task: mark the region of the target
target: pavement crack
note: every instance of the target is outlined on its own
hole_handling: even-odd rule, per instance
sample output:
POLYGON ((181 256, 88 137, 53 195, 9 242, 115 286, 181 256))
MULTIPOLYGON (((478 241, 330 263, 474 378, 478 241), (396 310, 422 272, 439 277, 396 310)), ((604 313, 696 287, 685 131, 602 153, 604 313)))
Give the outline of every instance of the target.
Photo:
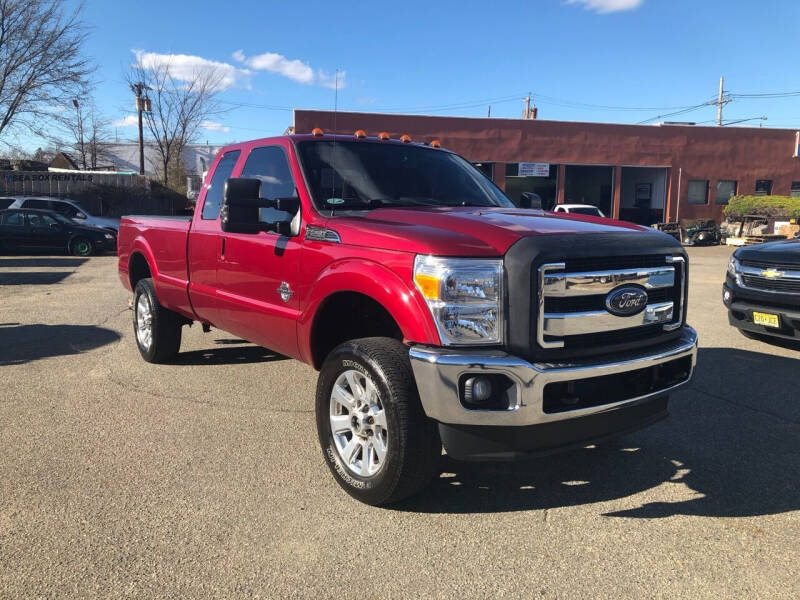
POLYGON ((705 390, 693 385, 688 388, 699 393, 734 406, 747 409, 757 413, 773 417, 775 419, 796 425, 800 425, 800 421, 786 417, 768 410, 760 409, 744 403, 736 402, 722 396, 705 390))

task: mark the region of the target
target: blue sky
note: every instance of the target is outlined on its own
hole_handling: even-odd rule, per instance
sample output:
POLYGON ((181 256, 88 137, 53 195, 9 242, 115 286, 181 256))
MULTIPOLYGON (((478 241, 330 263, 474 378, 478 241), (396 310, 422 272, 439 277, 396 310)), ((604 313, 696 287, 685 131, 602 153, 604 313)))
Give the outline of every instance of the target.
MULTIPOLYGON (((526 92, 533 92, 540 118, 633 123, 708 101, 716 95, 719 75, 726 76, 726 90, 736 93, 800 91, 799 46, 800 3, 795 0, 531 0, 524 2, 481 1, 327 2, 264 0, 247 2, 86 0, 84 18, 92 26, 87 52, 98 63, 96 101, 123 140, 135 137, 135 128, 123 125, 134 104, 123 75, 137 50, 156 55, 181 55, 172 64, 202 64, 203 59, 223 64, 230 85, 219 96, 231 110, 201 132, 199 141, 215 143, 280 134, 292 121, 291 107, 332 109, 335 95, 330 83, 337 68, 343 74, 338 108, 348 110, 484 116, 490 103, 493 117, 519 117, 526 92), (649 110, 613 110, 601 107, 647 107, 649 110)), ((726 120, 768 116, 764 126, 800 128, 800 96, 777 99, 737 99, 725 107, 726 120)), ((708 106, 666 120, 713 121, 716 107, 708 106)))

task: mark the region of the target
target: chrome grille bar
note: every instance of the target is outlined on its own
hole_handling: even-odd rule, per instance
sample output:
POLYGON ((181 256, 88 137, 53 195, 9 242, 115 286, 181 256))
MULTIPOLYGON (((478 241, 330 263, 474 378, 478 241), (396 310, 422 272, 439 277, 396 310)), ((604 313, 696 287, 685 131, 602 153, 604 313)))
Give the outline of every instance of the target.
POLYGON ((666 323, 672 320, 673 316, 674 303, 671 301, 648 305, 644 311, 632 316, 624 317, 615 316, 606 311, 594 311, 567 313, 545 313, 543 326, 545 335, 562 337, 572 335, 578 335, 617 330, 659 323, 666 323))
POLYGON ((648 290, 652 289, 667 288, 674 286, 675 280, 675 269, 672 265, 662 267, 613 270, 572 273, 547 273, 544 277, 543 291, 545 296, 552 297, 567 297, 606 294, 621 284, 637 284, 648 290))

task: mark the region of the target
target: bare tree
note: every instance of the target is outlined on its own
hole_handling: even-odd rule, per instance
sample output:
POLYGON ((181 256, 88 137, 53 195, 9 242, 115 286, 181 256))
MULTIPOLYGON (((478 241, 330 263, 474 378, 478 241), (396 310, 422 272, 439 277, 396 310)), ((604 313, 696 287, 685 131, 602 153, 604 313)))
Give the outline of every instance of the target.
POLYGON ((51 141, 58 147, 71 147, 79 167, 85 170, 97 168, 99 160, 104 153, 104 145, 109 137, 109 121, 102 116, 91 98, 87 96, 85 99, 73 99, 74 112, 71 113, 73 117, 63 119, 65 128, 69 137, 64 141, 54 135, 51 141))
POLYGON ((144 113, 145 121, 159 157, 164 185, 169 185, 171 166, 181 159, 182 153, 187 144, 194 140, 202 122, 223 111, 217 100, 217 93, 222 88, 223 73, 211 67, 199 69, 190 76, 182 72, 180 78, 175 76, 169 60, 144 62, 140 55, 127 76, 128 82, 133 89, 137 88, 145 90, 150 102, 150 111, 144 113))
POLYGON ((15 129, 41 134, 44 124, 59 118, 59 113, 68 107, 76 96, 85 88, 86 80, 92 69, 90 62, 82 53, 86 30, 80 19, 80 5, 73 11, 65 12, 62 0, 0 0, 0 141, 3 133, 15 129))

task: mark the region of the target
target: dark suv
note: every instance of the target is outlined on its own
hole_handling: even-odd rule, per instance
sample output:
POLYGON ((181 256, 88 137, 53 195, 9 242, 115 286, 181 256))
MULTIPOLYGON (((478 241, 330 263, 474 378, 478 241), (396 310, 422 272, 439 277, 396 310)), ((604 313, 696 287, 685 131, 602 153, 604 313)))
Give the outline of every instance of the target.
POLYGON ((800 341, 800 238, 739 248, 731 257, 723 289, 723 302, 729 310, 729 322, 747 335, 765 335, 800 341))
POLYGON ((87 256, 97 252, 116 250, 116 236, 108 230, 97 227, 79 225, 59 213, 52 211, 17 209, 0 210, 0 249, 5 250, 49 251, 56 250, 66 251, 78 256, 87 256))

